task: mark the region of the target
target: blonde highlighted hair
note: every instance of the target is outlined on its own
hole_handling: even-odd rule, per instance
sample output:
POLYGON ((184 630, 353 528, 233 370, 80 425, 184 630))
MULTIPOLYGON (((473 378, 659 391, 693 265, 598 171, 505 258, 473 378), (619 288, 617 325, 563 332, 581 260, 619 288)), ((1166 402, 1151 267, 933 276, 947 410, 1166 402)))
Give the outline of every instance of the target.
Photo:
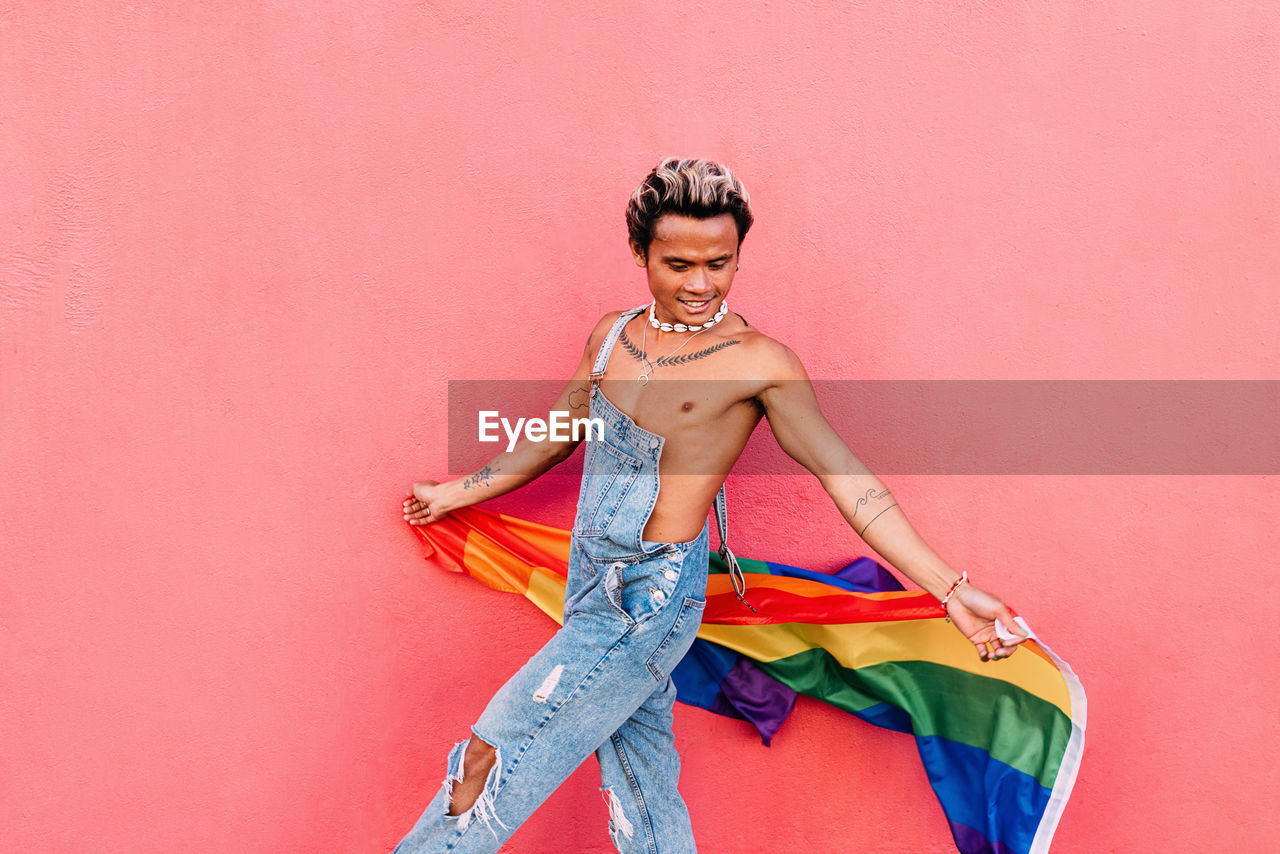
POLYGON ((631 196, 627 206, 626 217, 630 241, 645 258, 653 236, 653 226, 659 217, 668 212, 704 219, 727 213, 733 216, 737 226, 739 247, 754 220, 747 191, 727 167, 710 160, 668 157, 653 169, 631 196))

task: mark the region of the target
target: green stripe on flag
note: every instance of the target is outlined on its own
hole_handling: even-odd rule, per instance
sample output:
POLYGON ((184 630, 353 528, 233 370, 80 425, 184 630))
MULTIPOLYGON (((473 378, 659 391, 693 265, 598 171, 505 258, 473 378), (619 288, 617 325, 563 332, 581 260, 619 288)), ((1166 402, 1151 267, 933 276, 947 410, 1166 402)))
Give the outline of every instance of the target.
MULTIPOLYGON (((736 558, 740 568, 744 574, 762 574, 771 575, 768 562, 746 558, 736 558)), ((728 574, 727 563, 715 552, 711 552, 709 559, 709 574, 728 574)), ((841 588, 832 588, 837 591, 841 588)))
POLYGON ((770 662, 756 662, 759 667, 792 689, 852 713, 886 702, 903 709, 912 717, 914 735, 937 736, 986 750, 992 757, 1035 778, 1043 787, 1052 788, 1071 730, 1071 721, 1061 710, 1013 684, 926 661, 893 661, 855 669, 844 668, 824 649, 816 649, 770 662))

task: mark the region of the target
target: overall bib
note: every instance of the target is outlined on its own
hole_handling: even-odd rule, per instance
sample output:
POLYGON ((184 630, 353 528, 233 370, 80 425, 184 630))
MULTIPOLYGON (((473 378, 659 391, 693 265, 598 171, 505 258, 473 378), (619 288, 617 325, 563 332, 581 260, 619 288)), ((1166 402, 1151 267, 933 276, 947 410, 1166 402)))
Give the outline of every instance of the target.
MULTIPOLYGON (((642 533, 659 494, 659 462, 665 439, 639 427, 601 392, 598 384, 623 325, 647 306, 624 313, 613 326, 598 354, 591 377, 590 415, 604 420, 605 439, 585 441, 584 469, 569 557, 563 627, 497 692, 473 727, 473 735, 497 748, 496 759, 476 806, 459 816, 447 816, 452 780, 461 778, 465 740, 452 748, 444 785, 393 854, 422 854, 440 852, 494 852, 593 751, 599 762, 614 844, 624 853, 686 854, 695 850, 688 811, 677 789, 680 761, 674 747, 671 710, 677 693, 669 674, 695 639, 705 602, 709 538, 706 523, 696 539, 678 544, 642 541, 642 533)), ((726 532, 722 490, 716 502, 722 538, 726 532)))

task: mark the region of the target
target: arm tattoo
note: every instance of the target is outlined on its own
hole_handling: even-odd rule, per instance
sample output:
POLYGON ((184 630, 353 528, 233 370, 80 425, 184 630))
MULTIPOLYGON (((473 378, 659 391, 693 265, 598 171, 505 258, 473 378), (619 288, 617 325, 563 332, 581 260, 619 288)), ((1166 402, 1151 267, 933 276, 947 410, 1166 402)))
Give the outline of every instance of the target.
POLYGON ((464 480, 462 487, 464 489, 471 489, 481 485, 487 486, 491 484, 493 476, 499 472, 497 468, 491 465, 487 465, 480 470, 471 475, 464 480))
POLYGON ((857 532, 860 537, 862 537, 871 524, 888 510, 899 505, 895 503, 885 508, 878 513, 864 526, 862 530, 857 532))
MULTIPOLYGON (((864 504, 868 504, 872 500, 877 500, 885 498, 889 496, 889 490, 886 488, 878 492, 874 489, 868 489, 865 495, 857 499, 853 515, 856 517, 858 511, 864 504)), ((894 507, 898 506, 896 502, 882 509, 856 533, 861 537, 874 521, 881 515, 894 507)))
POLYGON ((568 399, 570 409, 575 411, 589 408, 588 387, 584 386, 578 386, 570 391, 568 399))
POLYGON ((889 490, 886 488, 878 493, 873 489, 868 489, 866 495, 857 499, 855 506, 854 515, 856 515, 859 508, 873 499, 880 499, 889 495, 889 490))

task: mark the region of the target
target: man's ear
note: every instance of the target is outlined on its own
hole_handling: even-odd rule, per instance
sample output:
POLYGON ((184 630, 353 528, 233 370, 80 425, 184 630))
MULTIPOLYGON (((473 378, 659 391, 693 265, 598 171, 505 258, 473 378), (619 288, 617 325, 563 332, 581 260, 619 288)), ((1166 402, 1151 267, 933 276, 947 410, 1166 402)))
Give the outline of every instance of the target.
POLYGON ((647 267, 647 253, 639 248, 637 244, 633 241, 628 241, 630 249, 637 265, 643 267, 647 267))

